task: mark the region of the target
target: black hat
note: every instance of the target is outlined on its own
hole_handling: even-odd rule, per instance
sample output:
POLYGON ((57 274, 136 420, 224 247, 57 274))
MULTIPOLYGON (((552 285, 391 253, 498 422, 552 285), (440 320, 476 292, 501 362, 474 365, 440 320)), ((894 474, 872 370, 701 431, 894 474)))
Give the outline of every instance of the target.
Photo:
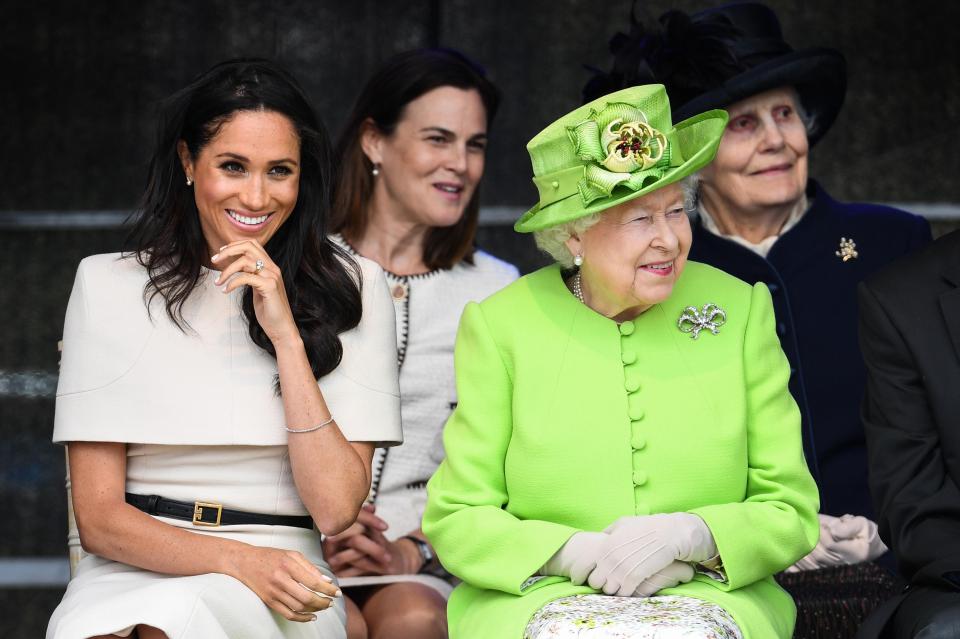
POLYGON ((737 101, 777 87, 792 86, 798 92, 802 105, 814 121, 809 136, 811 145, 821 138, 835 121, 843 102, 846 89, 846 62, 840 51, 827 48, 812 48, 796 51, 784 40, 777 16, 770 8, 758 3, 740 3, 709 9, 690 15, 677 10, 669 11, 659 18, 660 29, 647 29, 631 14, 631 34, 617 33, 609 43, 616 60, 610 73, 599 73, 583 88, 584 100, 590 100, 623 87, 654 82, 665 84, 672 106, 674 120, 679 121, 714 108, 724 108, 737 101))

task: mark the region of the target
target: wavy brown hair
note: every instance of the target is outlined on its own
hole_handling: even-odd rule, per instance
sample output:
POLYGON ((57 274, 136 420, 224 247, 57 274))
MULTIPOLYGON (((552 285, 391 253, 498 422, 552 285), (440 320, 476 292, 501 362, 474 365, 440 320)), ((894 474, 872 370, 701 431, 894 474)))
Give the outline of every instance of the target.
MULTIPOLYGON (((387 60, 375 71, 360 94, 340 135, 336 146, 337 164, 331 226, 333 232, 339 232, 349 241, 354 241, 364 236, 369 220, 368 206, 373 191, 372 164, 361 148, 361 136, 366 122, 372 122, 383 135, 390 136, 402 118, 406 105, 433 89, 447 86, 478 91, 485 108, 488 130, 499 106, 499 90, 487 79, 483 69, 460 52, 447 49, 419 49, 398 54, 387 60)), ((448 269, 462 261, 473 264, 474 241, 479 215, 479 188, 468 203, 460 220, 452 226, 430 228, 425 239, 423 260, 428 269, 448 269)))
MULTIPOLYGON (((162 103, 155 147, 150 163, 147 182, 128 241, 129 251, 149 273, 144 295, 148 310, 154 297, 162 297, 168 317, 184 331, 188 328, 181 309, 199 282, 207 251, 192 188, 186 185, 185 176, 177 151, 179 141, 184 141, 193 159, 216 136, 222 126, 240 111, 271 111, 289 118, 300 140, 301 170, 297 202, 290 216, 264 247, 281 271, 289 303, 315 377, 319 379, 337 367, 343 355, 339 334, 358 325, 361 317, 360 270, 354 259, 326 237, 331 169, 331 151, 327 133, 296 80, 275 62, 259 59, 237 59, 218 64, 162 103)), ((250 339, 275 358, 274 347, 255 317, 252 291, 247 287, 242 296, 242 309, 248 323, 250 339)))

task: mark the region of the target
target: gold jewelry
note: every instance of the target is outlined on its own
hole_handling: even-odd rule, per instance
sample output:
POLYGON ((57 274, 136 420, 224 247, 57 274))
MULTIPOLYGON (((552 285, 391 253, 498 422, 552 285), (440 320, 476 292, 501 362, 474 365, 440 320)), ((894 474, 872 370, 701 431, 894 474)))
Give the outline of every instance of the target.
POLYGON ((844 263, 854 259, 858 258, 859 254, 856 249, 856 245, 853 239, 842 237, 839 244, 839 249, 835 253, 836 256, 841 258, 844 263))
POLYGON ((330 418, 323 422, 315 426, 302 429, 292 429, 284 425, 285 430, 290 433, 304 433, 313 432, 318 430, 334 422, 334 418, 331 416, 330 418))

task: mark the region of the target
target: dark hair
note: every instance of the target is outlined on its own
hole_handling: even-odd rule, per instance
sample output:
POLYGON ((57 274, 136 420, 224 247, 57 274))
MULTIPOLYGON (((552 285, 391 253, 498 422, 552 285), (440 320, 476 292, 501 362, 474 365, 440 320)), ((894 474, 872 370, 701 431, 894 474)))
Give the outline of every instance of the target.
MULTIPOLYGON (((259 59, 239 59, 220 63, 162 102, 156 146, 150 162, 147 183, 127 245, 150 274, 143 294, 148 307, 157 295, 164 299, 168 316, 184 331, 187 327, 181 309, 199 281, 208 248, 202 233, 193 191, 188 185, 176 148, 182 139, 194 159, 236 113, 246 111, 269 111, 288 117, 299 136, 301 157, 298 200, 290 216, 264 247, 281 271, 287 296, 314 375, 319 378, 335 369, 343 356, 339 333, 356 326, 361 318, 360 271, 355 261, 326 237, 326 220, 328 213, 331 151, 327 134, 296 80, 276 63, 259 59)), ((275 348, 255 318, 251 289, 243 292, 242 305, 252 341, 275 358, 275 348)))
MULTIPOLYGON (((356 102, 337 142, 337 169, 331 225, 332 230, 342 233, 348 241, 362 237, 369 222, 367 208, 373 189, 372 164, 362 150, 360 141, 364 125, 369 119, 385 135, 392 134, 410 102, 434 89, 447 86, 478 91, 485 108, 488 127, 494 119, 499 103, 499 91, 486 77, 483 69, 460 52, 448 49, 419 49, 398 54, 385 61, 371 76, 356 102)), ((450 268, 461 261, 473 263, 474 239, 479 217, 479 191, 475 191, 461 219, 451 227, 432 227, 426 235, 423 260, 428 269, 450 268)))

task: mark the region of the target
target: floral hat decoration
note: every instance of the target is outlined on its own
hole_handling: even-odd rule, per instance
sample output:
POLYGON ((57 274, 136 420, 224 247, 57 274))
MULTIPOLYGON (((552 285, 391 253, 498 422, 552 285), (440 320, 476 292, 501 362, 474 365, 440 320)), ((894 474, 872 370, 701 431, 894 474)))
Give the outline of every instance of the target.
POLYGON ((577 219, 641 196, 686 177, 703 167, 713 159, 727 123, 727 113, 722 110, 712 110, 692 117, 674 126, 671 120, 670 104, 663 85, 653 84, 633 87, 612 93, 582 106, 549 125, 527 144, 534 173, 533 181, 539 192, 539 202, 516 222, 514 229, 523 234, 577 219))

